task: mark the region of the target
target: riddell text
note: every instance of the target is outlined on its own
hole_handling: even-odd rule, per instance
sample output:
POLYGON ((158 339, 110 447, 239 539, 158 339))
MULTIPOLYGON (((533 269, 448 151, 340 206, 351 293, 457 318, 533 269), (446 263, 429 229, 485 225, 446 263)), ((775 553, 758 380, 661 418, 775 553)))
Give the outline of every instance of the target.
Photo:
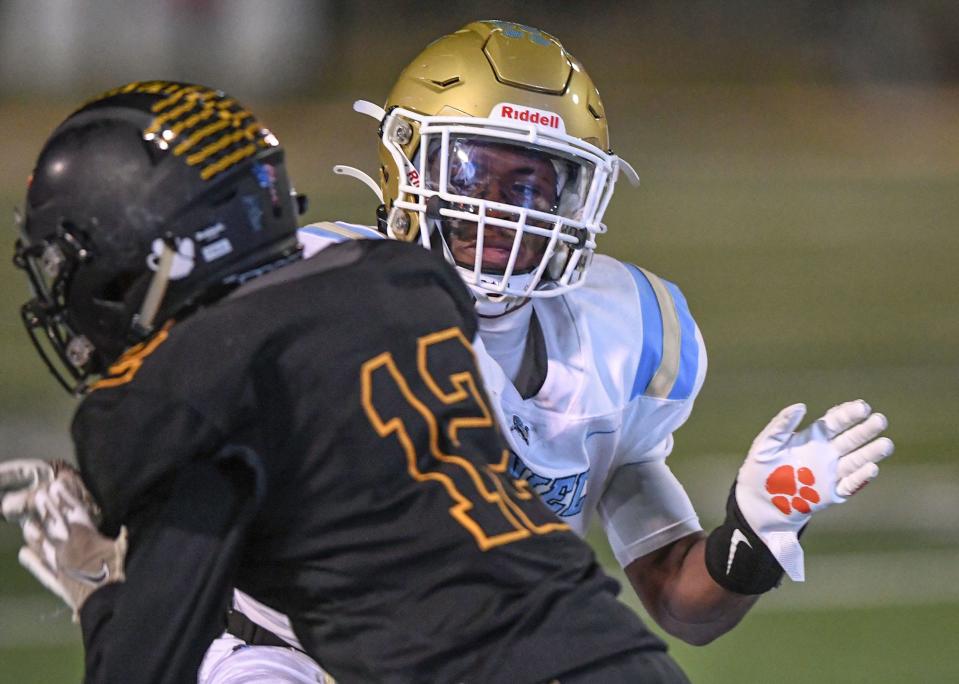
POLYGON ((550 114, 545 114, 525 109, 518 110, 508 106, 502 106, 500 112, 501 117, 537 124, 554 128, 559 128, 560 121, 559 116, 550 114))

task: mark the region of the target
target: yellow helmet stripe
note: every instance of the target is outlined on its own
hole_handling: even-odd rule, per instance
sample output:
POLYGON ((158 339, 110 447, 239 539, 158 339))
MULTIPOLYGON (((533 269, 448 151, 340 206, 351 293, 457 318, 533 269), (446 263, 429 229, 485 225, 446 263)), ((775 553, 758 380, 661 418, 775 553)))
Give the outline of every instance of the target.
POLYGON ((245 158, 255 154, 258 144, 263 147, 267 144, 261 140, 256 143, 251 143, 223 157, 216 162, 202 169, 200 176, 203 180, 207 180, 245 158))

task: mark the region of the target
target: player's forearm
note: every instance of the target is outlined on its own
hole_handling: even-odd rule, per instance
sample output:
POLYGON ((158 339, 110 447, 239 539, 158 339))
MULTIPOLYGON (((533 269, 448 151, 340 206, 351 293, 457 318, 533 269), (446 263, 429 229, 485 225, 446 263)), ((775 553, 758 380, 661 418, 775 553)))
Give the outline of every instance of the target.
POLYGON ((168 497, 140 517, 147 518, 142 524, 132 524, 125 582, 93 592, 80 614, 84 637, 87 682, 194 682, 204 651, 222 628, 234 578, 233 574, 245 525, 249 520, 253 498, 248 484, 208 462, 200 462, 182 470, 168 497))
POLYGON ((195 584, 208 574, 208 560, 201 558, 185 562, 180 546, 167 543, 158 544, 149 539, 151 550, 166 552, 167 563, 162 563, 154 553, 148 554, 151 562, 157 563, 154 572, 146 576, 134 569, 125 582, 109 585, 92 593, 79 612, 85 652, 85 684, 116 682, 140 682, 154 684, 194 681, 205 648, 221 628, 217 614, 225 612, 226 600, 213 601, 203 596, 215 593, 212 586, 198 592, 195 584), (198 573, 192 581, 186 575, 187 569, 198 573), (214 612, 207 606, 218 605, 214 612))
POLYGON ((635 561, 625 568, 626 574, 648 612, 667 633, 693 645, 704 645, 724 634, 736 625, 755 603, 758 597, 734 593, 723 588, 710 577, 705 564, 706 536, 700 532, 686 537, 635 561))

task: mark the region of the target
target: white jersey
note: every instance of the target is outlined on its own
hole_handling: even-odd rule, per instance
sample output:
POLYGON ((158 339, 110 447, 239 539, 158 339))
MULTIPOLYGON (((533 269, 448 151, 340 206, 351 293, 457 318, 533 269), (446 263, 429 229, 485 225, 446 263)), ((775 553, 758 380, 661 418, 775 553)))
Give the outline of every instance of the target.
MULTIPOLYGON (((473 342, 477 362, 494 409, 512 452, 511 475, 525 480, 553 512, 582 536, 597 511, 616 556, 621 566, 701 528, 687 495, 665 463, 673 444, 672 433, 687 420, 706 373, 706 355, 702 338, 678 287, 645 270, 597 254, 584 285, 560 297, 533 299, 521 314, 542 332, 531 345, 533 370, 522 394, 487 350, 481 335, 473 342)), ((302 227, 297 234, 307 257, 334 243, 349 239, 383 239, 383 235, 370 227, 340 222, 323 222, 302 227)), ((298 647, 287 618, 237 591, 233 604, 259 624, 298 647)), ((235 641, 225 634, 208 653, 201 671, 201 682, 227 681, 210 675, 225 668, 222 658, 236 657, 235 641)), ((257 647, 263 662, 283 663, 285 649, 257 647)), ((288 665, 300 662, 295 655, 288 665)))
POLYGON ((622 566, 701 527, 685 492, 664 462, 673 447, 672 433, 686 421, 706 373, 706 356, 702 338, 679 289, 649 272, 602 255, 595 256, 585 285, 560 297, 531 299, 532 311, 542 331, 545 355, 545 378, 532 396, 523 397, 495 360, 478 352, 482 376, 515 456, 511 467, 513 477, 525 479, 556 514, 582 536, 597 510, 615 554, 622 566))

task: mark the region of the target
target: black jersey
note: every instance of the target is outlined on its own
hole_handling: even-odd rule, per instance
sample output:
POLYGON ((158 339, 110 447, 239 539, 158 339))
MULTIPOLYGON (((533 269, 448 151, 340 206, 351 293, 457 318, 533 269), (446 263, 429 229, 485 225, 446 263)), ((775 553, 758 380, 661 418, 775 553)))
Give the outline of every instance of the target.
MULTIPOLYGON (((330 247, 315 257, 257 278, 220 302, 164 329, 147 343, 130 350, 84 400, 72 426, 82 473, 103 510, 103 528, 110 533, 149 509, 151 499, 171 496, 171 479, 177 470, 223 453, 241 453, 255 478, 250 515, 238 522, 238 565, 228 573, 237 587, 288 616, 305 650, 342 682, 536 682, 625 650, 664 648, 615 597, 617 586, 600 571, 590 550, 519 482, 507 478, 507 450, 497 430, 470 348, 475 331, 473 304, 454 270, 424 249, 391 241, 357 241, 330 247)), ((220 576, 197 567, 196 582, 224 583, 220 576)), ((191 563, 191 557, 167 558, 165 563, 191 563)), ((129 573, 149 564, 141 556, 129 573)), ((187 587, 182 596, 201 596, 187 587)), ((131 553, 138 542, 131 530, 131 553)))

